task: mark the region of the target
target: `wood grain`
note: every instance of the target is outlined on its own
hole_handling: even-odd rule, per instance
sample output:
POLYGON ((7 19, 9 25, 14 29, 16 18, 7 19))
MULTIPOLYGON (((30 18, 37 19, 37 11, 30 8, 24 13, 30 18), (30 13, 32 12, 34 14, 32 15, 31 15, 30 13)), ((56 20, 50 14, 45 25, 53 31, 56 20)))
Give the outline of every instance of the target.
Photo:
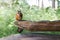
POLYGON ((32 21, 17 21, 13 22, 15 23, 16 26, 17 24, 17 27, 21 28, 32 31, 60 31, 60 20, 56 20, 58 21, 40 21, 36 22, 32 21))

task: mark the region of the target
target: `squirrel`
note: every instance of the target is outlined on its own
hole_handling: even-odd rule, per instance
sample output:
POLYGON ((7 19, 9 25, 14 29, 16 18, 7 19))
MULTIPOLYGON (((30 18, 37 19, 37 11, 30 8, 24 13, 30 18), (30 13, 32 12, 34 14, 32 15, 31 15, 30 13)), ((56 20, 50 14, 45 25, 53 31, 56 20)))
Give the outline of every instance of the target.
POLYGON ((18 21, 22 20, 23 13, 22 15, 21 11, 18 11, 16 15, 16 20, 18 21))
MULTIPOLYGON (((16 19, 17 21, 21 21, 23 16, 22 12, 20 11, 18 11, 16 15, 16 19)), ((18 30, 17 30, 20 34, 23 30, 23 29, 18 27, 18 30)))

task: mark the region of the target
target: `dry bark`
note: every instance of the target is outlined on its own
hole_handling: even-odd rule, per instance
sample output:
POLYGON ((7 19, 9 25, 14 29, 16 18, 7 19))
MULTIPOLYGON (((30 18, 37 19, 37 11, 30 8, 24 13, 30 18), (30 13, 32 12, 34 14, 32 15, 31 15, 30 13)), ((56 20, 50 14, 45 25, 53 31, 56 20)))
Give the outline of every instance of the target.
POLYGON ((16 25, 20 28, 32 31, 60 31, 60 20, 56 20, 58 21, 41 21, 37 22, 31 21, 15 21, 15 25, 16 25))

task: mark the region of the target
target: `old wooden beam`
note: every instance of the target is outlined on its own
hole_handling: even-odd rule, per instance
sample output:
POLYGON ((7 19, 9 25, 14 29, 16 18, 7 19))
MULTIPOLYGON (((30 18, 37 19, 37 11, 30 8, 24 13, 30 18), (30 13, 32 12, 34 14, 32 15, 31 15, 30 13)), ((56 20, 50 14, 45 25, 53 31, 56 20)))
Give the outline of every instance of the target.
POLYGON ((58 21, 40 21, 36 22, 32 21, 16 21, 14 22, 15 24, 16 25, 20 28, 32 31, 60 31, 60 20, 56 20, 58 21))

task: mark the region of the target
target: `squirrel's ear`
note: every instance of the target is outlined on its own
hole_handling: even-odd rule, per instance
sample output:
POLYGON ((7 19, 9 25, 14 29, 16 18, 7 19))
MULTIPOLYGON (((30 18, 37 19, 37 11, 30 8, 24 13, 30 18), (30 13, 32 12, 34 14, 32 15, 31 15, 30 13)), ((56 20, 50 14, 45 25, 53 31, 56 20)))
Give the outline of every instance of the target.
POLYGON ((20 8, 19 10, 16 11, 21 12, 20 8))
POLYGON ((21 10, 19 10, 17 11, 21 13, 21 10))

